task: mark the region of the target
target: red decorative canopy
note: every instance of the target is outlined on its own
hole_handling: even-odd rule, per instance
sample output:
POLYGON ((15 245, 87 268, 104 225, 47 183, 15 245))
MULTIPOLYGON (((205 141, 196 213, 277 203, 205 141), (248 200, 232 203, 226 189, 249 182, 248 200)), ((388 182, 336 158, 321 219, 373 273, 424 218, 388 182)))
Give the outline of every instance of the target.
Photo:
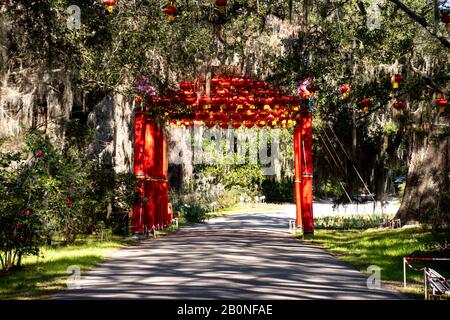
POLYGON ((155 118, 168 120, 172 124, 190 126, 196 121, 209 127, 217 125, 223 128, 227 128, 231 125, 234 129, 244 125, 249 129, 255 125, 259 127, 267 126, 271 127, 278 126, 286 127, 294 125, 300 118, 301 106, 307 106, 307 99, 303 99, 297 96, 284 95, 281 90, 271 87, 269 83, 264 81, 256 81, 245 77, 215 76, 208 82, 204 79, 199 79, 194 82, 179 82, 179 90, 166 90, 164 97, 148 97, 143 99, 139 97, 135 100, 139 108, 155 118))

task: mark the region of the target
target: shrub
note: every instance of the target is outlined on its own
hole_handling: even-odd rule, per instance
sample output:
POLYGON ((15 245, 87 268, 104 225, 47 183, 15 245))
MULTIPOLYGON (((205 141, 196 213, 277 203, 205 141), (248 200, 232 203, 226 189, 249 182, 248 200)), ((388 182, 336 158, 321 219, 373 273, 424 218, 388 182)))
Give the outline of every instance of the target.
POLYGON ((40 239, 39 235, 39 231, 41 228, 41 223, 37 215, 30 210, 27 209, 19 212, 11 212, 0 215, 0 259, 2 270, 6 271, 20 267, 22 258, 28 255, 37 255, 39 252, 40 239))
POLYGON ((22 258, 27 255, 34 255, 38 254, 38 247, 40 243, 40 235, 43 225, 42 220, 39 218, 38 211, 33 210, 32 198, 29 190, 25 182, 28 177, 28 173, 33 166, 33 162, 24 160, 21 153, 13 154, 0 154, 0 259, 2 270, 9 270, 20 267, 22 258))
POLYGON ((316 229, 365 229, 379 227, 383 220, 387 218, 385 215, 357 215, 353 216, 336 216, 314 217, 314 224, 316 229))
POLYGON ((206 210, 197 204, 184 204, 178 208, 179 215, 183 218, 184 218, 186 222, 193 223, 200 223, 204 222, 207 217, 206 210))

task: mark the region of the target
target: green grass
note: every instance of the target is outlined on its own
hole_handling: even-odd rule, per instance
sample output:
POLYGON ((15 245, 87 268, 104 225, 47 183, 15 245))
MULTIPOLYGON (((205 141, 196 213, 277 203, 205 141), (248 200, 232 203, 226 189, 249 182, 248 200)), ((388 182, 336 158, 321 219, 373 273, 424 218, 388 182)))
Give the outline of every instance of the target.
POLYGON ((76 265, 80 267, 82 273, 97 265, 103 260, 108 257, 115 251, 127 244, 119 239, 113 239, 106 241, 91 240, 86 238, 79 240, 74 246, 66 246, 54 247, 46 246, 41 249, 42 253, 42 257, 26 257, 23 262, 23 269, 16 271, 11 271, 7 273, 0 273, 0 299, 26 299, 47 298, 53 293, 66 288, 66 281, 69 275, 66 271, 69 266, 76 265))
MULTIPOLYGON (((402 290, 403 282, 403 270, 402 257, 411 255, 415 251, 427 251, 439 248, 438 244, 430 231, 419 227, 420 228, 368 230, 364 231, 358 230, 316 230, 314 237, 306 237, 307 241, 311 241, 324 247, 341 260, 352 265, 362 272, 367 272, 367 267, 371 265, 378 265, 381 269, 381 280, 407 293, 415 294, 420 293, 423 277, 422 273, 407 269, 407 274, 408 290, 402 290)), ((450 279, 450 270, 448 262, 436 262, 426 265, 435 269, 445 277, 450 279)), ((412 265, 421 267, 422 265, 415 263, 412 265)))

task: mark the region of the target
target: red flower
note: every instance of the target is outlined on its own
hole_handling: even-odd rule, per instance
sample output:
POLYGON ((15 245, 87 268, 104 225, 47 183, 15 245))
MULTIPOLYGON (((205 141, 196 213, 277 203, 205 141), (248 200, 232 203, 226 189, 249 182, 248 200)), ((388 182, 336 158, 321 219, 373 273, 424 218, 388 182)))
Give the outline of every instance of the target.
POLYGON ((41 156, 43 155, 43 151, 41 150, 39 150, 36 152, 36 156, 40 157, 41 156))
POLYGON ((73 204, 73 200, 69 198, 68 200, 67 198, 67 205, 70 206, 73 204))
POLYGON ((23 214, 26 216, 27 216, 31 214, 31 211, 29 210, 25 210, 24 212, 23 210, 23 214))

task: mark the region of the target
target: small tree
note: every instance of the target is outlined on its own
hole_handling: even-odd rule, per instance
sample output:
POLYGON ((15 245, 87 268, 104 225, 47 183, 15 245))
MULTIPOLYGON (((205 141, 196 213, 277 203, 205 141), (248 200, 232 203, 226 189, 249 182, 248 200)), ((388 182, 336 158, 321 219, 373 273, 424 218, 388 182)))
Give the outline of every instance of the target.
POLYGON ((27 255, 37 255, 39 251, 38 247, 40 243, 40 234, 42 230, 42 222, 37 213, 33 208, 30 201, 31 195, 24 182, 24 178, 29 169, 33 164, 32 160, 22 160, 20 153, 12 154, 0 155, 0 195, 0 232, 0 259, 2 270, 6 271, 20 267, 22 258, 27 255))

